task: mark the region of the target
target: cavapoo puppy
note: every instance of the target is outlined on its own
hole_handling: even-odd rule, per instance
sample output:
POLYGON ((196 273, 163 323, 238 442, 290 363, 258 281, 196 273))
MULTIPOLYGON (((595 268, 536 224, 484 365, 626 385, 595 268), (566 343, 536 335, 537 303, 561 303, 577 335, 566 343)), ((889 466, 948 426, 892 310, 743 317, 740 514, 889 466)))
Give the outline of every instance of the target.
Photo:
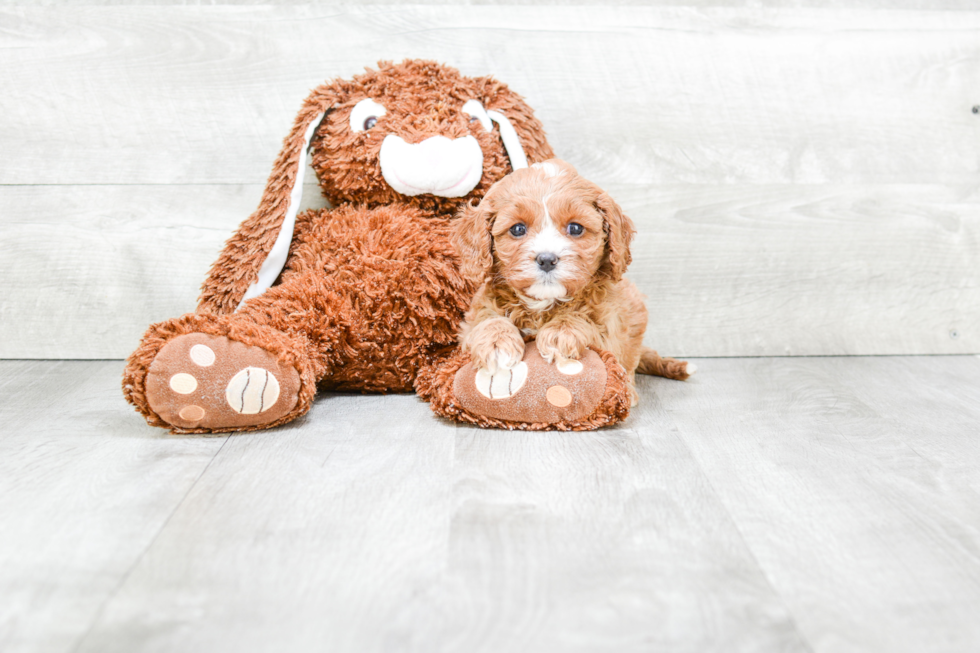
POLYGON ((573 166, 555 158, 514 172, 492 186, 478 206, 465 206, 454 226, 453 243, 460 256, 463 275, 484 282, 473 299, 460 334, 460 342, 477 367, 493 372, 514 366, 522 360, 526 341, 535 340, 542 358, 560 367, 574 365, 588 347, 609 350, 628 373, 634 406, 638 398, 634 384, 636 372, 683 380, 695 371, 693 364, 662 357, 641 344, 647 323, 647 310, 636 286, 622 277, 631 260, 630 243, 634 230, 632 222, 606 192, 577 174, 573 166))

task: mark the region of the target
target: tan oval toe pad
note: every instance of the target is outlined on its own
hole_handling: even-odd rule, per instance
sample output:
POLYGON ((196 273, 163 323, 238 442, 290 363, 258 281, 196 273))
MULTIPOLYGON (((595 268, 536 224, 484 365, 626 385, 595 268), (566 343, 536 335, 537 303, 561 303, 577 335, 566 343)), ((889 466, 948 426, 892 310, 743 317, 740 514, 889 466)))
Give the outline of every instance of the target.
POLYGON ((569 405, 572 401, 572 395, 570 391, 563 386, 557 385, 549 388, 546 393, 546 397, 549 403, 556 407, 563 408, 569 405))

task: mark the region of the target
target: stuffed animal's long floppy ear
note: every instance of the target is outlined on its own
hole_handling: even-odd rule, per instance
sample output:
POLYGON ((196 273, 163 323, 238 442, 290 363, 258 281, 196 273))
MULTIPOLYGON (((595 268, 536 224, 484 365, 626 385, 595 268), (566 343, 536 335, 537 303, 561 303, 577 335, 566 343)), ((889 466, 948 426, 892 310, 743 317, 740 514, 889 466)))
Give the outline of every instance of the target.
POLYGON ((553 151, 547 141, 543 126, 535 116, 533 111, 520 95, 512 91, 504 84, 490 77, 482 77, 475 80, 482 93, 482 103, 491 119, 498 123, 502 140, 511 160, 512 168, 516 170, 529 164, 542 161, 555 157, 553 151))
POLYGON ((465 204, 454 222, 450 240, 458 255, 461 275, 466 279, 480 284, 491 271, 493 263, 491 228, 495 215, 486 196, 478 205, 465 204))
POLYGON ((604 259, 600 267, 600 272, 605 272, 614 282, 620 280, 631 262, 630 244, 635 233, 634 225, 631 219, 623 213, 621 208, 605 191, 601 191, 593 206, 603 215, 606 240, 606 246, 604 259))
POLYGON ((261 294, 273 284, 284 266, 292 238, 295 219, 299 207, 309 145, 317 129, 329 111, 339 101, 335 84, 325 84, 315 89, 305 101, 274 165, 257 210, 241 224, 238 230, 226 243, 203 285, 197 312, 202 313, 225 314, 234 312, 243 301, 261 294))

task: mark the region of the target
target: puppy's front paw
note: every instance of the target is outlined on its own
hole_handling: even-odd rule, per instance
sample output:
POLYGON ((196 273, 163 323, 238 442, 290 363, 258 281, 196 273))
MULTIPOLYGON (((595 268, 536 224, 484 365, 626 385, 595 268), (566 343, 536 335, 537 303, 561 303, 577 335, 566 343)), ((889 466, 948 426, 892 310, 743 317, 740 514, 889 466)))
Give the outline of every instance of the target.
POLYGON ((571 328, 559 326, 545 326, 539 332, 536 338, 537 348, 542 358, 550 364, 554 364, 560 368, 574 367, 576 362, 580 359, 586 350, 588 344, 580 334, 571 328))
POLYGON ((466 340, 466 346, 477 369, 485 369, 491 374, 511 369, 523 359, 525 348, 524 341, 516 327, 507 318, 496 318, 479 323, 469 333, 466 340))

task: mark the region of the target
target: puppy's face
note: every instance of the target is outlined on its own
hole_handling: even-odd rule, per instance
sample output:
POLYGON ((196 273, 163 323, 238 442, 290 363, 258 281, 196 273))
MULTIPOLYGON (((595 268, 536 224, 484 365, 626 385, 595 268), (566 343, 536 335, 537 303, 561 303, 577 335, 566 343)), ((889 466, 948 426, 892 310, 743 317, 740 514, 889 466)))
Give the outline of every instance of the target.
POLYGON ((572 166, 554 159, 515 172, 493 186, 478 207, 466 207, 455 230, 454 243, 462 258, 461 267, 467 276, 484 276, 494 269, 510 287, 529 298, 550 304, 554 300, 573 296, 602 274, 618 281, 629 262, 629 243, 633 225, 611 198, 597 186, 579 176, 572 166))
POLYGON ((594 204, 597 197, 594 187, 579 177, 570 167, 553 161, 514 173, 495 193, 496 216, 490 229, 499 270, 509 285, 520 293, 537 300, 550 300, 572 296, 583 288, 595 275, 601 263, 605 244, 604 219, 594 204))

